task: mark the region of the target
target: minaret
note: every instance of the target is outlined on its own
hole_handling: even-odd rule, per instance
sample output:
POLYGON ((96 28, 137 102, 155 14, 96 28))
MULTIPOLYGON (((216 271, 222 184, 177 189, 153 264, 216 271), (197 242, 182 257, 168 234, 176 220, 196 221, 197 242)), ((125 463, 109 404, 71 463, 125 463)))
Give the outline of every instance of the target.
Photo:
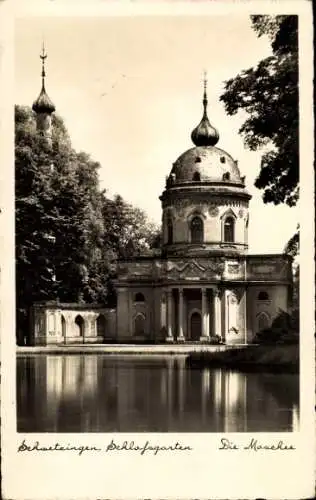
POLYGON ((42 80, 42 86, 41 91, 37 99, 33 102, 32 108, 36 115, 37 131, 46 136, 49 141, 51 141, 52 129, 51 116, 55 109, 54 105, 48 96, 45 89, 45 79, 46 75, 45 70, 45 61, 47 57, 47 53, 45 52, 45 48, 43 43, 42 52, 40 56, 42 63, 42 70, 41 74, 42 80))
POLYGON ((208 118, 207 111, 208 100, 207 97, 207 83, 206 72, 204 72, 204 82, 203 105, 203 116, 201 121, 197 127, 192 131, 191 138, 193 142, 196 146, 214 146, 218 142, 219 138, 219 134, 216 128, 211 125, 208 118))

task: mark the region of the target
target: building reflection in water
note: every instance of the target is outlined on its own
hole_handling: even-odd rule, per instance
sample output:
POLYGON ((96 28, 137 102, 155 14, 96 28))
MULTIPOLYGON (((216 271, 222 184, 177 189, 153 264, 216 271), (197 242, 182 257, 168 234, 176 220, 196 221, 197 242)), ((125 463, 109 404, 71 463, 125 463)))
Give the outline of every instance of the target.
POLYGON ((299 380, 297 375, 247 373, 225 370, 220 368, 199 370, 186 368, 185 356, 152 357, 89 355, 46 355, 17 357, 17 393, 18 431, 25 432, 191 432, 260 432, 297 430, 299 423, 299 380))

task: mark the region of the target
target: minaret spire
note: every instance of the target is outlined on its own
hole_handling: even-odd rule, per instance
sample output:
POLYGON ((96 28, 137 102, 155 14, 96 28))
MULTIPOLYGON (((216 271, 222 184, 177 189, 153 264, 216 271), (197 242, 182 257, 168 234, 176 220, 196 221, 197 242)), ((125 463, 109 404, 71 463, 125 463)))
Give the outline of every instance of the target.
POLYGON ((207 74, 204 70, 203 81, 203 114, 202 119, 198 126, 194 129, 191 135, 191 139, 196 146, 213 146, 217 143, 219 139, 219 135, 217 129, 210 124, 207 113, 208 100, 207 97, 207 74))
POLYGON ((40 55, 40 58, 42 62, 42 72, 41 70, 42 85, 40 93, 38 97, 34 102, 32 106, 33 111, 36 113, 37 130, 41 133, 45 135, 50 142, 52 131, 52 119, 51 114, 55 111, 55 107, 53 103, 50 99, 46 92, 45 87, 45 80, 46 74, 45 67, 45 63, 47 55, 43 41, 42 47, 42 51, 40 55))
POLYGON ((40 57, 42 61, 42 70, 41 74, 42 78, 42 89, 46 90, 45 89, 45 79, 46 75, 45 70, 45 61, 47 57, 47 52, 46 54, 44 42, 43 40, 42 47, 42 52, 40 55, 40 57))
POLYGON ((42 46, 42 51, 40 55, 40 59, 42 60, 42 69, 41 74, 42 82, 42 86, 40 94, 36 101, 33 104, 32 109, 37 113, 45 114, 49 114, 49 115, 55 111, 55 107, 54 105, 48 96, 45 89, 45 79, 46 75, 45 66, 45 62, 47 55, 44 44, 44 42, 42 46))

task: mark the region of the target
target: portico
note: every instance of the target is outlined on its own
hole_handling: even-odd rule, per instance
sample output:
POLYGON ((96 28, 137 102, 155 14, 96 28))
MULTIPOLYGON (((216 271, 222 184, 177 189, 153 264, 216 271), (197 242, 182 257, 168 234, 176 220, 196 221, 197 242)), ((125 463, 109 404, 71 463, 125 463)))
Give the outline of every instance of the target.
MULTIPOLYGON (((222 338, 221 317, 221 297, 222 293, 219 287, 215 285, 208 285, 197 287, 194 285, 188 286, 183 285, 175 287, 171 287, 166 290, 167 318, 166 328, 167 332, 166 341, 169 342, 202 341, 208 342, 211 337, 217 336, 222 338)), ((164 327, 163 320, 163 314, 161 314, 162 322, 161 327, 164 327)))

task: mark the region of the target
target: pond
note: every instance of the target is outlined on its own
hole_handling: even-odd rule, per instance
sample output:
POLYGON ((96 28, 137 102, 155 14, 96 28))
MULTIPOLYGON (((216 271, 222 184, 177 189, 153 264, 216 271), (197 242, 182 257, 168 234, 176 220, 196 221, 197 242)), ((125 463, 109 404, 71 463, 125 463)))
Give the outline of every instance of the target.
POLYGON ((17 432, 268 432, 297 430, 299 415, 299 376, 294 374, 244 373, 220 368, 199 370, 187 368, 185 364, 185 356, 83 354, 58 355, 40 354, 17 357, 17 432))

